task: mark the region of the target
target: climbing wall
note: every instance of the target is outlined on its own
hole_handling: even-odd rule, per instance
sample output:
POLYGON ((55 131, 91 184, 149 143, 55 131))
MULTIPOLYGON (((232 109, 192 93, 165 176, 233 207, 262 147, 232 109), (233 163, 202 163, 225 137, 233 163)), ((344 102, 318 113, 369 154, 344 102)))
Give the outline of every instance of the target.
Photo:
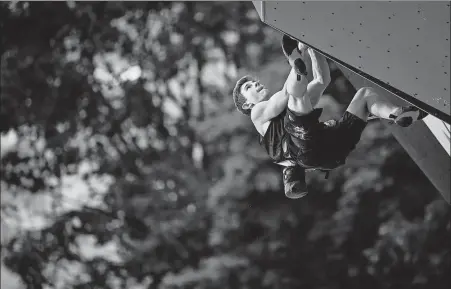
POLYGON ((450 15, 450 2, 409 2, 399 1, 391 2, 373 1, 369 2, 337 1, 314 1, 300 2, 255 1, 254 4, 262 20, 267 24, 296 38, 312 47, 338 63, 343 64, 376 84, 445 121, 450 122, 450 15))
MULTIPOLYGON (((426 121, 420 121, 407 128, 403 128, 395 125, 389 125, 387 121, 383 121, 393 135, 441 194, 448 203, 451 203, 451 180, 450 176, 451 172, 451 165, 449 151, 450 142, 449 133, 449 126, 440 120, 429 114, 426 121)), ((390 102, 400 105, 404 104, 402 100, 392 93, 376 85, 342 65, 338 65, 338 67, 355 88, 356 90, 363 87, 373 87, 378 94, 390 102)))
POLYGON ((450 166, 450 53, 450 2, 321 2, 290 2, 254 1, 254 5, 262 21, 274 28, 303 42, 335 62, 343 73, 356 89, 366 86, 373 87, 381 96, 398 105, 405 105, 409 102, 431 113, 424 120, 406 128, 386 124, 394 136, 442 195, 447 202, 451 203, 450 166))

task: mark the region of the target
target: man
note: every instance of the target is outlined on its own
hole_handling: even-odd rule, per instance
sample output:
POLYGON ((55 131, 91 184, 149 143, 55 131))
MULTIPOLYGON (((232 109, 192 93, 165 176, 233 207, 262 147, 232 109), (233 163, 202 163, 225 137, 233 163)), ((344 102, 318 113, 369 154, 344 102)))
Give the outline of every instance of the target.
POLYGON ((399 107, 392 104, 383 99, 370 87, 361 88, 356 93, 341 119, 337 121, 318 122, 322 112, 322 108, 315 108, 321 96, 331 81, 329 69, 326 59, 312 49, 285 35, 282 41, 283 52, 292 68, 282 89, 274 94, 270 94, 267 88, 250 76, 245 76, 237 81, 233 94, 234 101, 237 108, 242 113, 250 116, 253 123, 260 136, 260 143, 264 146, 270 157, 274 162, 283 166, 283 180, 285 193, 287 197, 295 199, 305 196, 308 192, 305 180, 305 169, 313 169, 327 171, 342 165, 349 154, 356 146, 367 123, 367 119, 370 114, 377 117, 390 120, 395 124, 406 127, 415 121, 423 118, 427 115, 413 106, 399 107))

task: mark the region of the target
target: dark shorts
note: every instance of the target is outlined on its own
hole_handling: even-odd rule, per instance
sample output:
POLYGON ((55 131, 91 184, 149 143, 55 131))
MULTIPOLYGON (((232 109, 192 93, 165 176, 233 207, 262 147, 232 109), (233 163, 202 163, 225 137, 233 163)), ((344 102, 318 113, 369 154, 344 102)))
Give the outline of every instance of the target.
POLYGON ((318 120, 323 109, 316 109, 307 115, 298 116, 288 109, 284 121, 285 130, 291 135, 290 151, 291 155, 300 165, 306 167, 334 168, 344 163, 347 157, 359 141, 362 133, 367 123, 358 117, 347 111, 343 114, 342 118, 337 121, 319 122, 318 120))

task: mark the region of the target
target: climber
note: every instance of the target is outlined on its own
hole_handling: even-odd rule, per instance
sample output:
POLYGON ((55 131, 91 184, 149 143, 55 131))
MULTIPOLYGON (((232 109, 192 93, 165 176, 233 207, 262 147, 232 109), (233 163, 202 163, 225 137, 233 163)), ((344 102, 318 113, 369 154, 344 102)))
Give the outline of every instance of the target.
POLYGON ((314 107, 318 104, 319 99, 331 81, 329 68, 326 58, 304 44, 284 35, 282 41, 282 49, 288 61, 292 68, 282 89, 271 95, 267 88, 252 76, 245 76, 238 80, 233 91, 233 97, 236 108, 245 115, 249 115, 256 129, 260 135, 260 144, 264 146, 271 159, 276 163, 283 166, 283 179, 285 194, 288 198, 296 199, 305 196, 308 192, 305 176, 305 171, 310 169, 328 171, 344 164, 347 157, 359 141, 370 114, 376 117, 391 120, 391 122, 404 127, 411 125, 414 121, 424 118, 427 114, 412 106, 400 107, 388 102, 380 96, 370 87, 365 87, 358 90, 340 120, 318 121, 323 109, 314 107))

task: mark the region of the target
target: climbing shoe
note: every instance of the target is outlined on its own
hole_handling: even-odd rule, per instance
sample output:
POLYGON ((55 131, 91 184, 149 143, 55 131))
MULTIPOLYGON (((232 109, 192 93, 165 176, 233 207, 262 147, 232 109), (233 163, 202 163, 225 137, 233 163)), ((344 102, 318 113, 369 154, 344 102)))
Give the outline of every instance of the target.
POLYGON ((299 166, 291 166, 289 167, 284 167, 283 172, 283 181, 285 194, 287 198, 294 199, 298 199, 303 197, 308 194, 307 185, 305 179, 305 172, 303 168, 299 166))
POLYGON ((283 52, 289 63, 294 69, 296 73, 298 76, 298 80, 300 80, 300 76, 303 75, 307 75, 307 68, 303 60, 299 57, 300 53, 298 48, 298 44, 297 40, 293 39, 290 37, 286 35, 284 35, 282 39, 282 48, 283 52), (292 54, 295 50, 299 53, 292 54))
POLYGON ((399 108, 396 112, 395 112, 389 116, 391 125, 392 124, 394 123, 402 127, 407 127, 411 125, 414 121, 420 120, 427 116, 427 113, 413 106, 407 106, 399 108))

